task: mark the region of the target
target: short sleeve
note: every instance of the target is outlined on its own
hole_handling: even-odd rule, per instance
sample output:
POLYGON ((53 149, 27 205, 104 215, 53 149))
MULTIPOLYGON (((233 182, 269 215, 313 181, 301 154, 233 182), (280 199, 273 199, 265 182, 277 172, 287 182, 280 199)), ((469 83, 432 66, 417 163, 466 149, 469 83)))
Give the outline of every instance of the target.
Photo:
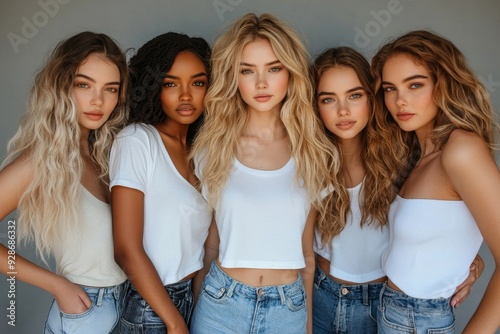
POLYGON ((150 173, 152 169, 152 157, 153 153, 151 148, 151 144, 147 133, 140 125, 130 125, 120 132, 113 143, 110 156, 110 164, 109 168, 110 178, 110 189, 114 186, 122 186, 139 190, 144 194, 150 178, 150 173))

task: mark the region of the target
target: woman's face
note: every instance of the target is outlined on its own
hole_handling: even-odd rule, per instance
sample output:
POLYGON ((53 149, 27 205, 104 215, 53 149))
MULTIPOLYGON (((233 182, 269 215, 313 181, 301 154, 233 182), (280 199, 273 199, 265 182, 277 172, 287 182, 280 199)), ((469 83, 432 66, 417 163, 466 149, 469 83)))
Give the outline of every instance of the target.
POLYGON ((336 67, 326 70, 321 76, 318 84, 317 95, 317 100, 320 116, 328 130, 332 132, 341 141, 357 138, 368 123, 370 113, 367 93, 363 87, 354 69, 347 67, 336 67))
POLYGON ((74 79, 73 94, 76 104, 78 112, 78 122, 82 130, 95 130, 102 126, 107 120, 118 103, 120 86, 120 73, 118 67, 113 63, 99 54, 90 54, 79 66, 74 79))
POLYGON ((412 58, 405 54, 398 54, 388 59, 385 64, 382 71, 382 86, 384 91, 385 103, 391 114, 402 130, 407 131, 415 131, 421 129, 431 129, 439 109, 433 98, 434 82, 427 68, 422 65, 416 63, 412 58))
POLYGON ((204 109, 203 103, 205 95, 207 89, 208 79, 205 66, 202 60, 196 55, 189 51, 183 51, 177 55, 172 66, 163 80, 160 96, 161 106, 167 117, 167 121, 185 125, 191 124, 200 116, 204 109))
POLYGON ((289 77, 289 72, 281 63, 277 58, 271 46, 270 42, 266 39, 258 39, 249 43, 243 48, 239 70, 238 83, 239 92, 243 100, 248 106, 250 112, 266 112, 270 111, 279 112, 283 101, 287 93, 289 77))

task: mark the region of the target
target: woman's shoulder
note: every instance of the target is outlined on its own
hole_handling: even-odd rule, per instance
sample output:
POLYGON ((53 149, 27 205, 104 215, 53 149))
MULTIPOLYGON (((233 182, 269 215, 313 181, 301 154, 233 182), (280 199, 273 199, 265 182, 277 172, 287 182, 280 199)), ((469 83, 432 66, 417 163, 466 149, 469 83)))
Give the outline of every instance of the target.
POLYGON ((448 140, 443 148, 441 157, 443 166, 445 170, 449 170, 464 171, 471 167, 481 165, 486 160, 491 160, 492 158, 491 150, 485 141, 478 135, 472 132, 459 129, 455 129, 450 135, 448 140))
POLYGON ((119 132, 116 138, 121 141, 125 140, 138 140, 142 142, 150 142, 156 139, 156 130, 153 125, 142 123, 134 123, 128 125, 119 132))

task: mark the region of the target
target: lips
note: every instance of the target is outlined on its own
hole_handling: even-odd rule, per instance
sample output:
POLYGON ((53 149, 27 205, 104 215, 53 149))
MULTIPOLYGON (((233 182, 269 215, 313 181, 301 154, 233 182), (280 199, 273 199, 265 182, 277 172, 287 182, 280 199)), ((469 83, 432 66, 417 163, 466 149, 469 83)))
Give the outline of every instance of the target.
POLYGON ((404 112, 398 112, 396 115, 397 119, 401 121, 405 121, 411 119, 414 115, 415 114, 404 112))
POLYGON ((342 130, 347 130, 353 127, 356 122, 357 121, 350 120, 347 120, 340 122, 336 124, 336 127, 342 130))
POLYGON ((272 97, 272 95, 267 95, 261 94, 263 95, 257 95, 253 98, 258 102, 265 102, 269 101, 272 97))
POLYGON ((184 104, 182 105, 181 105, 176 108, 176 112, 183 116, 188 116, 192 115, 195 111, 196 109, 193 105, 189 104, 184 104))
POLYGON ((103 113, 97 112, 84 112, 84 115, 89 119, 93 121, 99 121, 104 115, 103 113))

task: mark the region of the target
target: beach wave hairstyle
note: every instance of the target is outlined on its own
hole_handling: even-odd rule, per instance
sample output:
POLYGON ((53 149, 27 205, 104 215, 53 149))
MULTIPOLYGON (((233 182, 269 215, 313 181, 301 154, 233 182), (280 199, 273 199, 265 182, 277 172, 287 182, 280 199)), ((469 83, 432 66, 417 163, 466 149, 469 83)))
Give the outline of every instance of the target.
MULTIPOLYGON (((349 47, 338 47, 325 50, 317 57, 313 65, 313 73, 317 96, 317 89, 321 76, 327 71, 333 68, 350 68, 355 72, 367 96, 368 104, 368 109, 370 113, 368 123, 361 133, 361 148, 360 155, 365 175, 362 188, 362 196, 359 200, 362 215, 360 225, 371 224, 378 226, 383 226, 387 224, 389 207, 395 196, 395 191, 392 181, 392 173, 393 167, 387 164, 386 154, 393 154, 391 133, 387 131, 385 122, 377 122, 374 116, 373 109, 375 101, 373 86, 373 79, 370 73, 370 65, 363 55, 349 47)), ((350 197, 345 185, 345 181, 342 171, 338 169, 333 177, 339 179, 339 186, 333 194, 328 205, 334 217, 333 221, 318 220, 318 228, 322 236, 323 245, 331 242, 332 238, 339 234, 345 226, 350 209, 350 197)), ((341 152, 341 147, 335 135, 324 126, 325 131, 337 149, 341 152)), ((315 109, 319 110, 317 97, 315 103, 315 109)), ((340 159, 340 165, 343 159, 341 154, 340 159)))
POLYGON ((397 183, 400 187, 420 156, 420 148, 415 133, 402 131, 385 106, 382 84, 382 73, 385 63, 394 56, 402 54, 407 55, 418 64, 424 66, 429 72, 435 84, 433 98, 439 109, 438 114, 434 122, 434 127, 431 139, 438 149, 445 145, 452 131, 459 129, 475 133, 488 144, 493 153, 498 127, 495 121, 494 114, 487 91, 469 67, 463 54, 451 41, 430 31, 422 30, 416 30, 407 33, 389 42, 380 48, 372 60, 371 72, 375 80, 375 89, 378 101, 375 110, 376 117, 388 122, 393 137, 398 142, 398 162, 402 172, 397 183))
POLYGON ((111 146, 114 136, 125 123, 126 114, 125 109, 126 89, 128 82, 128 72, 125 56, 114 40, 106 35, 86 31, 75 35, 59 43, 52 52, 44 67, 37 74, 27 101, 27 109, 21 120, 20 125, 14 137, 8 142, 8 155, 2 166, 6 165, 18 158, 27 158, 33 167, 33 177, 28 187, 21 197, 18 205, 19 217, 18 240, 34 240, 37 251, 44 261, 46 255, 50 254, 52 247, 61 240, 68 239, 77 234, 79 223, 79 197, 83 166, 80 144, 80 128, 78 122, 78 111, 72 94, 75 75, 80 65, 88 56, 96 54, 118 67, 121 82, 118 103, 107 121, 98 129, 90 132, 88 143, 92 159, 99 168, 98 172, 103 182, 108 183, 108 163, 111 146))
POLYGON ((297 165, 297 180, 303 181, 312 202, 321 215, 331 214, 324 209, 322 198, 326 184, 335 184, 336 180, 330 178, 331 170, 339 170, 339 155, 322 130, 320 121, 313 109, 313 93, 307 52, 297 33, 273 15, 263 14, 258 17, 250 12, 239 19, 217 39, 212 51, 212 67, 213 79, 206 96, 206 104, 205 121, 194 143, 191 157, 196 156, 202 167, 201 182, 208 192, 208 204, 215 208, 233 165, 239 138, 247 121, 246 105, 238 92, 238 79, 242 50, 249 43, 261 38, 269 41, 277 58, 289 72, 289 85, 280 113, 280 118, 287 132, 291 145, 291 153, 297 165))

